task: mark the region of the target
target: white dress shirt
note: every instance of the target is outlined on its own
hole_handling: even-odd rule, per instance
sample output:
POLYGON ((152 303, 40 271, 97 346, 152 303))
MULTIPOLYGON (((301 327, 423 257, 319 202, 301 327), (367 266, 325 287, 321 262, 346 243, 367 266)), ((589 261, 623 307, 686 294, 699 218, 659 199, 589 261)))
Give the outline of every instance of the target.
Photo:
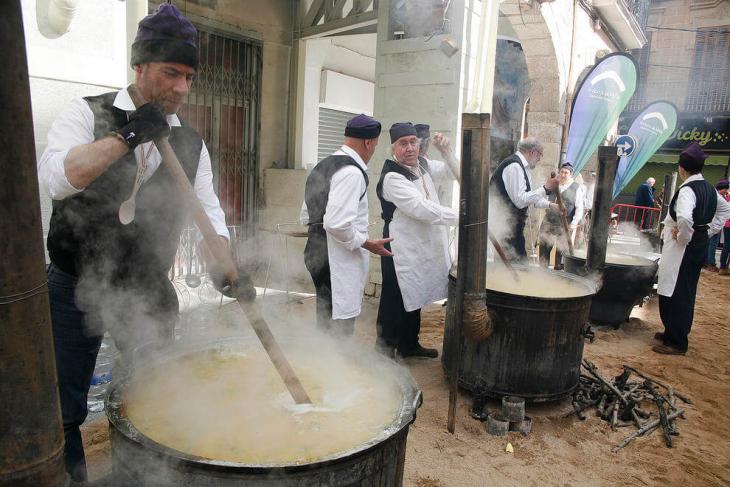
MULTIPOLYGON (((510 164, 503 171, 502 176, 506 191, 512 202, 518 209, 522 209, 532 205, 538 208, 548 208, 550 203, 546 196, 546 192, 543 186, 528 192, 523 171, 517 164, 510 164)), ((521 161, 525 169, 531 188, 534 188, 529 167, 527 161, 521 153, 517 150, 516 154, 521 161)))
MULTIPOLYGON (((61 200, 81 192, 86 188, 76 188, 67 179, 65 169, 65 160, 68 153, 74 147, 94 142, 94 115, 85 99, 80 98, 74 100, 59 116, 53 123, 48 134, 48 144, 38 163, 39 178, 52 199, 61 200)), ((194 185, 194 191, 217 233, 226 238, 230 237, 225 221, 225 216, 213 187, 213 177, 210 156, 204 142, 203 143, 194 185)), ((162 157, 152 141, 138 146, 134 151, 138 162, 143 155, 149 153, 147 167, 143 177, 143 183, 151 177, 161 164, 162 157)), ((119 90, 113 104, 117 108, 130 112, 136 110, 127 90, 119 90)), ((173 114, 166 117, 171 127, 181 126, 179 118, 173 114)))
MULTIPOLYGON (((332 319, 346 319, 355 317, 360 314, 369 261, 368 252, 361 247, 368 237, 368 196, 361 197, 367 188, 362 172, 357 167, 346 165, 335 172, 331 179, 328 200, 323 220, 323 226, 327 235, 328 258, 330 267, 333 312, 332 319)), ((346 155, 353 159, 363 171, 367 171, 367 166, 357 152, 344 145, 332 155, 346 155)), ((305 225, 309 223, 309 216, 305 200, 300 213, 300 222, 305 225)))

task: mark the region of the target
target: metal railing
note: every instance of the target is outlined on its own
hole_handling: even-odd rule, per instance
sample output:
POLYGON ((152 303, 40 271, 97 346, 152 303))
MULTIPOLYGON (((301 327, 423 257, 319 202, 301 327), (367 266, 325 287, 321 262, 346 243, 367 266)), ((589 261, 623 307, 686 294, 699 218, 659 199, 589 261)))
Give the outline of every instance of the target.
POLYGON ((658 227, 661 209, 648 207, 624 204, 616 204, 611 209, 611 219, 617 224, 625 222, 632 223, 641 229, 654 229, 658 227))

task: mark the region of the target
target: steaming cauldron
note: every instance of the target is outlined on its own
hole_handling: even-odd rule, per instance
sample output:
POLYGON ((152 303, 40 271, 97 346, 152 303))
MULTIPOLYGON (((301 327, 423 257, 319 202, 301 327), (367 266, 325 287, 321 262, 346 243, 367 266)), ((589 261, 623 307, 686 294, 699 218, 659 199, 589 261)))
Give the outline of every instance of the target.
MULTIPOLYGON (((631 260, 642 261, 640 265, 635 265, 628 263, 611 263, 608 256, 602 278, 602 285, 592 300, 589 318, 592 324, 609 325, 618 328, 620 324, 628 321, 633 307, 641 303, 644 298, 651 293, 658 269, 658 264, 652 260, 641 257, 631 256, 631 260)), ((563 255, 564 265, 567 272, 578 275, 585 275, 586 271, 585 266, 586 259, 578 256, 563 255)))
MULTIPOLYGON (((346 451, 323 457, 313 462, 269 465, 236 463, 199 457, 175 450, 152 440, 136 428, 125 411, 125 395, 134 378, 123 379, 112 387, 107 402, 107 415, 110 425, 112 456, 115 475, 127 485, 214 486, 236 485, 279 486, 361 485, 368 486, 397 486, 402 484, 407 436, 410 424, 415 420, 416 410, 421 405, 421 393, 407 370, 374 351, 359 351, 355 359, 378 377, 391 377, 402 395, 398 412, 392 422, 385 425, 382 432, 367 442, 357 445, 346 451)), ((221 347, 235 347, 246 352, 260 346, 255 339, 237 338, 196 345, 195 351, 217 350, 221 347)), ((136 365, 134 374, 144 378, 146 371, 192 351, 190 346, 171 351, 136 365)), ((287 340, 281 340, 282 345, 286 346, 287 340)))
MULTIPOLYGON (((518 396, 531 401, 547 401, 559 399, 571 393, 578 383, 589 310, 592 296, 596 287, 586 279, 561 272, 526 266, 515 266, 522 277, 537 280, 548 277, 564 279, 576 286, 579 295, 567 298, 526 296, 486 289, 486 302, 490 319, 494 326, 494 332, 488 339, 478 343, 462 336, 459 344, 461 348, 459 385, 474 393, 491 397, 518 396)), ((461 312, 450 305, 447 311, 442 358, 444 368, 448 374, 453 362, 457 320, 461 312)), ((449 286, 449 302, 456 303, 456 275, 452 270, 449 286)))

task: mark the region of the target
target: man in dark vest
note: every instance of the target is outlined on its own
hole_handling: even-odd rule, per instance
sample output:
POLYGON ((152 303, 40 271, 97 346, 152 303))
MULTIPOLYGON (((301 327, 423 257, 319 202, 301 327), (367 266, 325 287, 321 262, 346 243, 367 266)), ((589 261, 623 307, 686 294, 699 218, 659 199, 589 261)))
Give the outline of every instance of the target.
POLYGON ((167 135, 197 196, 221 238, 229 240, 224 215, 213 189, 210 157, 201 136, 181 122, 175 114, 185 100, 198 64, 197 33, 193 25, 171 4, 162 4, 155 13, 142 19, 132 49, 131 64, 135 72, 135 85, 147 103, 136 109, 126 89, 76 100, 55 120, 48 134, 48 145, 38 164, 40 179, 54 202, 47 242, 50 259, 48 282, 62 416, 64 426, 66 468, 74 481, 86 480, 85 458, 79 427, 87 416, 87 394, 104 332, 109 330, 122 354, 122 363, 129 368, 133 349, 146 342, 160 347, 171 341, 178 312, 178 299, 167 273, 173 263, 181 232, 189 216, 186 205, 152 140, 167 135), (138 188, 134 217, 119 210, 133 192, 133 187, 138 188))
POLYGON ((375 150, 381 130, 381 123, 365 115, 358 115, 346 123, 344 144, 335 153, 319 162, 307 178, 305 189, 305 199, 299 221, 308 226, 308 238, 304 254, 305 265, 310 273, 316 290, 317 302, 316 312, 318 328, 322 331, 337 336, 348 336, 353 333, 355 320, 360 313, 369 264, 368 252, 383 256, 392 254, 383 246, 391 239, 368 239, 368 232, 367 165, 375 150))
POLYGON ((730 205, 701 174, 706 156, 697 142, 693 142, 680 154, 678 172, 684 182, 672 198, 662 235, 663 244, 658 276, 659 309, 664 331, 655 334, 655 338, 663 343, 653 346, 653 351, 663 354, 684 355, 688 348, 688 337, 692 325, 697 286, 702 266, 705 261, 709 238, 720 231, 730 216, 730 205))
MULTIPOLYGON (((573 240, 579 224, 583 216, 584 194, 584 188, 572 178, 573 165, 566 161, 561 167, 559 174, 560 183, 558 188, 565 208, 570 235, 566 237, 561 214, 553 212, 547 212, 540 226, 539 233, 539 260, 541 266, 548 267, 552 249, 557 244, 558 248, 555 259, 555 270, 562 270, 562 253, 567 246, 567 238, 573 240)), ((548 196, 548 200, 552 203, 556 201, 556 191, 548 196)))
POLYGON ((559 212, 558 205, 549 201, 546 197, 559 186, 558 178, 548 178, 543 186, 534 188, 529 170, 534 169, 542 158, 543 152, 543 145, 535 137, 528 137, 518 142, 518 151, 500 163, 492 175, 490 182, 490 218, 491 222, 505 221, 506 228, 493 227, 492 232, 498 236, 505 235, 501 239, 506 252, 516 261, 526 261, 527 257, 524 234, 525 225, 527 220, 529 206, 534 206, 538 208, 550 208, 554 211, 559 212))

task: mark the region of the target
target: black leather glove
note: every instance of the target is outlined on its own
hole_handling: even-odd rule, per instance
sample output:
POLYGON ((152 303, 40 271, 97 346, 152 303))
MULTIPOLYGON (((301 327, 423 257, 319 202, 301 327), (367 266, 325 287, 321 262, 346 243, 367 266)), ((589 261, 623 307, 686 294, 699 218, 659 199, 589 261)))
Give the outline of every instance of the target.
POLYGON ((166 136, 170 133, 170 128, 165 115, 162 105, 151 102, 143 105, 129 115, 129 123, 117 130, 116 133, 122 137, 129 146, 130 150, 134 150, 139 145, 161 137, 166 136))
POLYGON ((238 267, 238 279, 232 284, 220 267, 216 266, 211 266, 209 273, 212 282, 215 288, 225 296, 230 298, 241 299, 245 301, 253 301, 256 296, 256 291, 250 276, 244 268, 238 267))

